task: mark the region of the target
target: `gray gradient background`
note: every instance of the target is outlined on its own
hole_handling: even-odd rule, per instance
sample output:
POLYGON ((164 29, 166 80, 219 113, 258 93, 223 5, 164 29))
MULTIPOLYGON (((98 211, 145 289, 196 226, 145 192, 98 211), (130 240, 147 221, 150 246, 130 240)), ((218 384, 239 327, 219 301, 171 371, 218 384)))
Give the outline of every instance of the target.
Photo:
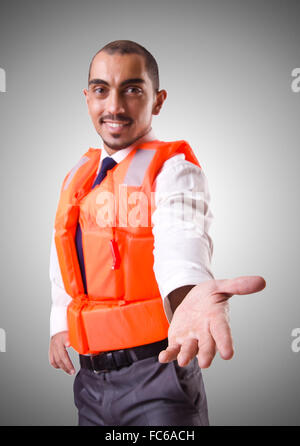
MULTIPOLYGON (((73 378, 50 367, 48 360, 50 299, 49 264, 50 239, 61 183, 66 173, 90 146, 99 147, 101 142, 89 119, 82 90, 86 85, 88 65, 95 52, 107 42, 117 39, 133 39, 150 50, 158 61, 162 87, 168 91, 168 97, 160 115, 153 120, 153 127, 158 137, 166 140, 185 139, 191 144, 208 178, 212 200, 211 205, 215 217, 211 233, 214 241, 213 269, 216 279, 257 274, 265 277, 268 286, 263 292, 249 296, 234 296, 231 300, 231 324, 236 354, 231 361, 222 361, 218 355, 210 368, 203 371, 212 425, 300 425, 300 392, 299 379, 300 355, 291 351, 291 329, 300 326, 299 277, 299 128, 300 94, 291 91, 291 71, 300 65, 300 9, 298 1, 114 1, 2 1, 0 7, 0 66, 7 71, 7 93, 0 93, 1 133, 1 292, 0 325, 7 333, 7 351, 0 353, 0 425, 74 425, 77 421, 72 389, 73 378)), ((77 355, 72 354, 78 370, 77 355)))

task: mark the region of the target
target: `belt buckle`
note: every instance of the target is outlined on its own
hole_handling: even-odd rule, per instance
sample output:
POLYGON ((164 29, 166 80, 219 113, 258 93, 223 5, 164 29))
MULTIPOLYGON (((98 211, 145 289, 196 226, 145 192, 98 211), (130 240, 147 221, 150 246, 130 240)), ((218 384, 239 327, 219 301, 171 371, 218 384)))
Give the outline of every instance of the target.
POLYGON ((129 359, 131 359, 126 349, 121 349, 117 351, 114 351, 112 357, 116 366, 117 370, 118 370, 123 367, 131 365, 133 361, 129 359))
POLYGON ((96 358, 105 353, 101 353, 99 354, 92 355, 90 356, 92 367, 92 369, 95 374, 100 374, 102 372, 107 372, 110 370, 106 369, 98 369, 97 367, 97 363, 96 358))
POLYGON ((121 349, 121 350, 107 352, 103 352, 99 354, 92 355, 90 356, 92 367, 93 372, 97 374, 104 372, 108 372, 112 370, 118 370, 123 367, 131 365, 133 363, 129 359, 128 354, 125 350, 121 349), (100 370, 98 367, 98 360, 97 360, 100 356, 104 359, 104 363, 106 367, 110 367, 107 369, 101 368, 100 370))

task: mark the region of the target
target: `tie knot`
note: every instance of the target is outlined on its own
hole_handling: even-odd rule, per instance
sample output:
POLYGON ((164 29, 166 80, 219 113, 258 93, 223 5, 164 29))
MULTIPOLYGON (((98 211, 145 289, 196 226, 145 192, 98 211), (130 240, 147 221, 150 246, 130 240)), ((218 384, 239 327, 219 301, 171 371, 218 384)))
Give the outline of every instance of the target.
POLYGON ((117 163, 114 159, 108 156, 104 158, 101 164, 101 167, 96 179, 92 187, 93 188, 97 185, 101 183, 101 182, 105 177, 107 173, 107 171, 113 168, 117 163))
POLYGON ((101 168, 100 171, 106 172, 112 168, 117 164, 115 160, 113 158, 109 157, 105 157, 102 162, 101 168))

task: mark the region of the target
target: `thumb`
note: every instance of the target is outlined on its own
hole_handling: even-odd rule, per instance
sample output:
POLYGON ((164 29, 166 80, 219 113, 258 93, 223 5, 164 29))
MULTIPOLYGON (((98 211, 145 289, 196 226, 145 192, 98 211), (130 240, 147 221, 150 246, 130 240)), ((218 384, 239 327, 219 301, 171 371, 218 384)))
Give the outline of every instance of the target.
POLYGON ((67 337, 64 343, 65 348, 66 347, 70 347, 71 345, 68 337, 67 337))
POLYGON ((239 295, 251 294, 260 291, 265 288, 266 282, 264 278, 260 276, 242 276, 232 279, 216 280, 216 289, 213 294, 226 293, 232 295, 236 294, 239 295))

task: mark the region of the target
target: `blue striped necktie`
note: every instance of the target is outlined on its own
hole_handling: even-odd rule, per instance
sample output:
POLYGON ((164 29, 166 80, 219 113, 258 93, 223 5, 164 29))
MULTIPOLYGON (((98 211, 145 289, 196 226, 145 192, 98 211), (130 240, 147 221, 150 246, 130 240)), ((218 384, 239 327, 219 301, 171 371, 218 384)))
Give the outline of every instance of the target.
MULTIPOLYGON (((81 228, 79 222, 78 222, 76 230, 76 234, 75 239, 78 259, 82 277, 85 293, 87 294, 86 276, 85 271, 83 252, 82 243, 82 233, 81 228)), ((117 163, 113 158, 109 157, 105 157, 102 162, 100 170, 92 186, 92 190, 96 186, 101 183, 106 176, 108 170, 112 169, 117 163)))

